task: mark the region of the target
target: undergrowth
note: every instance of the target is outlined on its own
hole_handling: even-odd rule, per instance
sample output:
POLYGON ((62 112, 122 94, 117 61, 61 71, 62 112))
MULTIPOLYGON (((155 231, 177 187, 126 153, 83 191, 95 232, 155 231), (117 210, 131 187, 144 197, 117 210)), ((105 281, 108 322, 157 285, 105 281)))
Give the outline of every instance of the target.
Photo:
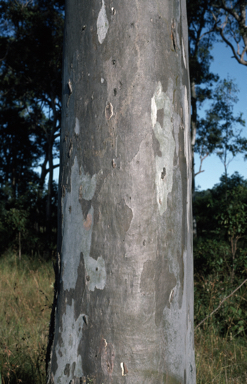
POLYGON ((33 384, 41 384, 45 383, 45 360, 46 348, 48 340, 48 333, 51 307, 53 296, 53 288, 54 274, 51 262, 45 262, 42 260, 31 260, 30 258, 23 256, 20 262, 16 256, 10 254, 6 254, 0 258, 0 272, 1 276, 0 281, 0 321, 1 325, 0 330, 0 371, 2 384, 14 384, 18 383, 33 384))
POLYGON ((247 345, 245 337, 237 338, 233 338, 232 335, 225 337, 219 336, 218 331, 211 325, 207 325, 201 329, 197 329, 195 332, 195 350, 196 358, 197 380, 197 384, 207 384, 211 383, 218 384, 240 384, 247 383, 247 345))
MULTIPOLYGON (((45 384, 46 380, 45 367, 45 358, 48 334, 50 314, 53 297, 53 286, 54 276, 52 262, 46 262, 42 260, 32 259, 24 256, 20 262, 14 255, 6 254, 0 258, 0 271, 1 275, 0 282, 0 376, 0 384, 45 384)), ((227 316, 227 310, 226 306, 220 309, 221 313, 218 317, 209 319, 195 331, 195 349, 197 373, 197 384, 242 384, 247 382, 247 343, 245 332, 237 330, 232 325, 228 333, 222 335, 222 329, 218 326, 222 315, 227 316)), ((198 297, 198 288, 196 288, 195 301, 196 325, 203 316, 208 314, 215 306, 215 299, 219 300, 221 296, 216 296, 215 285, 210 282, 204 282, 205 292, 208 296, 207 303, 201 292, 198 297)), ((236 308, 240 309, 238 297, 236 308)), ((245 296, 244 292, 240 292, 241 297, 245 296)))

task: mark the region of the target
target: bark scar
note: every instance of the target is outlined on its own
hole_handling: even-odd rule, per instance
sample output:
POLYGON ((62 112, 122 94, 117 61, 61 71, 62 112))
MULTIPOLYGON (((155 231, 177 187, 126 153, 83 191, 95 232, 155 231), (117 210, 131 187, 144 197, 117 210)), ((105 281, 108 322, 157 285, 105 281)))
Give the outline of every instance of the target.
POLYGON ((110 120, 113 115, 113 107, 111 103, 109 102, 107 102, 105 110, 105 116, 107 120, 110 120))
POLYGON ((175 28, 176 26, 174 18, 172 21, 171 28, 171 40, 172 46, 171 50, 176 52, 176 46, 177 48, 176 39, 176 35, 175 28))
POLYGON ((120 365, 122 372, 122 376, 127 376, 125 375, 129 372, 128 371, 126 364, 123 362, 121 362, 120 365))

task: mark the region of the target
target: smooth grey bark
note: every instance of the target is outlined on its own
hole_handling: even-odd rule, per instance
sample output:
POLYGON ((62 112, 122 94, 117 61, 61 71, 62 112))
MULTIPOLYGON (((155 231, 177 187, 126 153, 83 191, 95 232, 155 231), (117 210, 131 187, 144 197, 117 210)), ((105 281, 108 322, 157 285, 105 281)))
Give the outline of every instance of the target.
POLYGON ((192 247, 190 119, 190 96, 189 92, 187 27, 185 1, 157 0, 125 0, 120 2, 109 0, 71 0, 66 2, 66 13, 63 82, 63 105, 61 142, 60 203, 57 278, 49 346, 48 383, 65 384, 81 382, 142 384, 161 383, 195 383, 195 371, 193 329, 193 270, 192 247))

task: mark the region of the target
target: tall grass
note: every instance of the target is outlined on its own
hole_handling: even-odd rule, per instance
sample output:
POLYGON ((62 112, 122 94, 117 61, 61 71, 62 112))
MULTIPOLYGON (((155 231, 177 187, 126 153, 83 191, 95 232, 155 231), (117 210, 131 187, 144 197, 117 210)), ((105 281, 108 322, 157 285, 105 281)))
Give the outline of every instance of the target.
MULTIPOLYGON (((0 384, 45 384, 46 380, 45 371, 45 358, 48 335, 50 311, 53 298, 53 285, 54 277, 52 263, 39 260, 33 260, 24 256, 20 262, 14 255, 6 254, 0 258, 0 378, 0 384)), ((220 336, 214 321, 210 319, 195 331, 195 344, 197 375, 197 384, 240 384, 247 383, 247 340, 243 333, 234 338, 231 333, 224 337, 220 336)))
POLYGON ((202 329, 197 329, 195 333, 195 349, 196 357, 197 379, 197 384, 207 384, 211 383, 216 384, 242 384, 247 383, 247 341, 245 337, 237 338, 233 338, 230 334, 230 337, 220 337, 217 330, 215 329, 213 325, 207 325, 202 329))
POLYGON ((39 260, 32 260, 24 256, 20 262, 14 255, 6 254, 0 258, 0 364, 0 369, 2 384, 13 384, 17 383, 36 384, 41 384, 45 383, 45 358, 48 335, 50 312, 51 305, 53 297, 53 287, 54 275, 51 261, 49 263, 39 260))
POLYGON ((232 285, 228 275, 219 276, 217 274, 204 277, 195 275, 195 323, 197 324, 206 318, 206 321, 199 327, 195 329, 195 344, 197 375, 197 384, 206 384, 210 383, 219 384, 242 384, 247 383, 247 345, 246 330, 247 322, 246 301, 247 297, 245 284, 233 295, 229 295, 239 286, 242 281, 235 281, 232 285), (228 299, 224 301, 225 297, 229 297, 228 299), (213 313, 212 317, 207 316, 213 313), (219 306, 220 302, 223 305, 219 306))

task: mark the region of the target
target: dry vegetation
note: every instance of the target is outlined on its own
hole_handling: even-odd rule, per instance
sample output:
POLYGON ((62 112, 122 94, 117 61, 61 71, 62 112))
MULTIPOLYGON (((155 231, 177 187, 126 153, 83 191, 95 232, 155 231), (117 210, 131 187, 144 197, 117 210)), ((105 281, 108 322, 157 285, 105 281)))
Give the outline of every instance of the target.
POLYGON ((1 325, 0 330, 0 371, 2 378, 2 384, 22 383, 31 384, 38 384, 45 383, 45 359, 50 313, 53 294, 53 283, 54 277, 52 263, 47 263, 39 261, 31 261, 27 258, 23 258, 20 263, 14 256, 6 255, 0 259, 0 272, 1 276, 0 283, 0 321, 1 325))
MULTIPOLYGON (((52 263, 37 260, 33 261, 24 257, 20 263, 13 255, 7 254, 0 258, 0 271, 1 275, 0 284, 0 374, 0 384, 14 384, 18 383, 29 384, 45 384, 45 358, 48 333, 50 310, 53 297, 53 283, 54 277, 52 263)), ((246 337, 234 338, 230 335, 224 338, 220 337, 209 322, 195 332, 195 340, 197 375, 197 384, 240 384, 247 383, 247 346, 246 337)))
POLYGON ((211 383, 220 384, 242 384, 247 383, 247 346, 246 339, 241 338, 237 339, 233 339, 232 336, 224 338, 218 336, 216 331, 210 325, 201 330, 197 330, 195 334, 195 346, 197 375, 197 384, 207 384, 211 383))

